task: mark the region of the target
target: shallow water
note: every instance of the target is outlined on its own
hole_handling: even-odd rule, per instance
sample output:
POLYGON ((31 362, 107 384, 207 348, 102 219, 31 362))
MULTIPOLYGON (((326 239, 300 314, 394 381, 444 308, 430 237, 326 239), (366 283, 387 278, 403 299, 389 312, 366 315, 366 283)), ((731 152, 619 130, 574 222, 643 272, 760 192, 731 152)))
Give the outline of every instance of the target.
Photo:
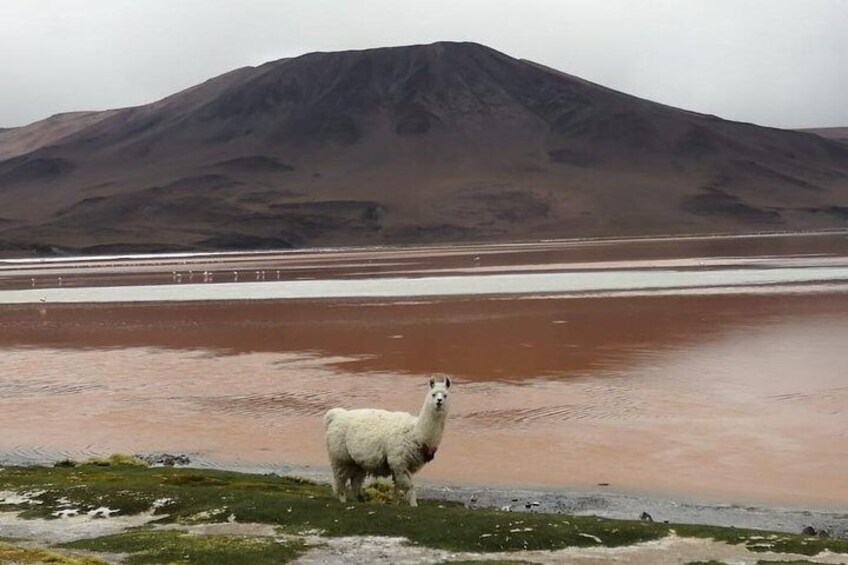
MULTIPOLYGON (((509 260, 484 260, 503 252, 492 247, 406 251, 416 259, 404 265, 409 278, 424 272, 468 270, 478 285, 492 283, 483 272, 515 278, 511 292, 492 295, 256 300, 81 304, 23 304, 0 306, 0 350, 4 375, 0 383, 0 450, 20 460, 43 460, 63 454, 79 457, 102 452, 178 451, 198 454, 201 459, 271 468, 280 463, 324 465, 320 415, 332 406, 371 406, 416 411, 430 373, 447 372, 455 377, 451 422, 436 460, 421 473, 425 479, 470 483, 525 484, 649 493, 737 502, 766 502, 848 509, 848 298, 839 280, 848 255, 837 237, 818 241, 772 243, 772 250, 792 249, 789 255, 762 254, 763 240, 735 242, 738 258, 716 255, 678 257, 656 242, 556 249, 553 242, 509 250, 509 260), (648 274, 657 286, 623 285, 614 291, 598 284, 544 294, 527 290, 527 273, 558 275, 590 274, 594 281, 625 280, 635 272, 648 274), (693 278, 692 287, 667 282, 680 273, 693 278), (738 284, 740 274, 770 278, 738 284)), ((355 270, 372 263, 404 263, 402 250, 351 257, 336 251, 327 276, 337 282, 346 280, 344 264, 355 270)), ((150 271, 129 276, 127 267, 110 266, 125 273, 121 286, 144 283, 145 288, 189 288, 150 271)), ((355 283, 408 284, 395 268, 360 276, 355 283)), ((263 263, 265 272, 295 268, 293 263, 263 263)), ((25 284, 27 274, 7 279, 7 287, 25 284)), ((246 273, 248 257, 237 257, 246 273)), ((224 287, 213 281, 201 287, 224 287)))

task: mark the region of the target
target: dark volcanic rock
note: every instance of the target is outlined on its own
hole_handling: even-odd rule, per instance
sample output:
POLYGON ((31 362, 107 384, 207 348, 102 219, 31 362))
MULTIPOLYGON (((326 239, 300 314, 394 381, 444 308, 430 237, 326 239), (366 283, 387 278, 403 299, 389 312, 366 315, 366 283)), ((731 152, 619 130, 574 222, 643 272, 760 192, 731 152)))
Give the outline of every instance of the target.
POLYGON ((772 210, 761 209, 751 206, 744 202, 740 198, 717 189, 709 189, 705 192, 689 198, 683 204, 682 208, 694 214, 705 215, 731 216, 754 221, 771 223, 780 221, 780 214, 772 210))
POLYGON ((293 238, 277 237, 263 237, 247 235, 236 233, 223 233, 206 239, 201 241, 201 245, 205 248, 228 250, 244 250, 285 249, 294 247, 293 238))
POLYGON ((0 162, 0 183, 8 184, 50 180, 65 175, 73 170, 75 166, 70 160, 59 158, 23 156, 0 162))
POLYGON ((135 457, 153 466, 181 466, 188 465, 192 462, 189 456, 182 454, 157 453, 155 454, 141 454, 135 455, 135 457))
POLYGON ((294 167, 282 162, 276 158, 262 155, 255 155, 253 156, 239 157, 218 162, 215 167, 226 170, 238 172, 254 172, 258 171, 263 172, 284 172, 293 171, 294 167))

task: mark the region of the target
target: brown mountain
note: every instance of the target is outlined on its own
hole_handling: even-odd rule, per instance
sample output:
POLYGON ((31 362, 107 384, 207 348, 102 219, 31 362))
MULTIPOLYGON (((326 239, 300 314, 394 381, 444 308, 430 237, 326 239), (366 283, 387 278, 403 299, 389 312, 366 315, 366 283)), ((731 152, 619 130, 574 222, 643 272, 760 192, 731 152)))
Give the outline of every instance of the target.
POLYGON ((829 127, 825 128, 814 128, 798 130, 815 134, 829 139, 833 139, 844 142, 848 142, 848 127, 829 127))
POLYGON ((681 110, 629 96, 554 70, 471 43, 438 43, 430 45, 306 55, 236 70, 152 104, 117 110, 63 114, 23 127, 0 132, 0 248, 7 254, 31 249, 81 251, 253 248, 581 236, 809 229, 845 226, 848 219, 848 146, 810 133, 771 129, 681 110))

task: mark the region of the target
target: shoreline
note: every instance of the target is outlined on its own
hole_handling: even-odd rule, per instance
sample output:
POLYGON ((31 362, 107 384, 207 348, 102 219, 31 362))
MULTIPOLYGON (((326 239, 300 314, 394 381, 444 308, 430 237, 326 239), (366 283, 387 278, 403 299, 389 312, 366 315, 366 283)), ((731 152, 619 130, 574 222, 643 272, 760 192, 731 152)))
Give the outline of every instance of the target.
POLYGON ((516 274, 498 274, 409 278, 404 277, 366 280, 305 280, 278 282, 228 282, 205 284, 55 288, 0 291, 0 304, 31 304, 52 306, 58 304, 205 302, 273 300, 468 298, 507 296, 530 297, 550 295, 600 296, 637 291, 644 293, 678 291, 697 293, 719 288, 730 294, 741 289, 781 286, 787 284, 796 292, 808 285, 818 291, 824 283, 824 291, 844 292, 848 274, 848 266, 832 267, 810 267, 803 270, 793 267, 726 271, 721 278, 713 276, 714 281, 697 271, 651 270, 624 272, 616 276, 600 272, 516 274))
MULTIPOLYGON (((572 563, 625 562, 643 565, 678 565, 682 563, 843 563, 848 554, 848 540, 808 526, 802 533, 632 519, 620 520, 585 514, 580 507, 563 507, 543 513, 530 501, 530 512, 516 513, 450 501, 451 494, 440 493, 415 508, 393 500, 383 485, 367 489, 364 502, 341 504, 328 486, 302 479, 187 468, 143 467, 133 457, 117 456, 55 467, 6 467, 0 474, 0 499, 6 506, 0 514, 0 529, 16 541, 0 548, 0 554, 17 556, 29 551, 30 562, 63 562, 63 557, 92 557, 98 565, 127 562, 170 562, 190 555, 195 563, 345 563, 368 565, 375 563, 572 563)), ((517 497, 528 493, 509 491, 517 497)))
MULTIPOLYGON (((483 247, 495 249, 507 247, 516 247, 540 245, 568 245, 664 241, 687 241, 799 237, 848 236, 848 228, 829 228, 805 231, 717 232, 677 233, 638 235, 573 237, 533 239, 467 241, 415 244, 399 244, 352 246, 338 246, 245 250, 193 251, 150 253, 117 253, 98 255, 66 255, 35 257, 0 257, 0 265, 37 264, 85 261, 89 262, 123 260, 161 259, 174 260, 175 264, 184 259, 225 258, 229 256, 253 256, 257 258, 279 255, 317 255, 337 253, 360 253, 420 251, 453 251, 469 248, 477 249, 483 247)), ((171 264, 166 261, 163 265, 171 264)))
MULTIPOLYGON (((714 526, 782 532, 799 534, 808 526, 838 538, 848 538, 848 510, 830 509, 763 503, 732 502, 698 499, 691 497, 629 492, 605 492, 534 485, 465 484, 417 479, 415 483, 419 498, 459 503, 470 509, 492 509, 517 513, 564 514, 626 520, 647 520, 643 514, 648 513, 652 522, 714 526)), ((235 472, 250 475, 306 479, 321 484, 331 484, 330 469, 319 466, 285 464, 266 466, 194 459, 194 454, 191 463, 176 468, 235 472)), ((58 460, 25 460, 19 457, 15 460, 7 454, 1 454, 0 469, 7 466, 54 466, 58 460)))
MULTIPOLYGON (((538 485, 471 484, 428 480, 419 478, 414 481, 419 498, 457 502, 469 508, 483 508, 505 510, 518 513, 537 513, 568 514, 638 521, 645 511, 657 522, 718 526, 799 533, 807 526, 813 526, 817 531, 826 530, 831 536, 848 538, 848 509, 827 509, 811 506, 793 506, 763 503, 731 502, 632 492, 605 492, 538 485)), ((331 470, 318 466, 292 465, 280 465, 276 471, 254 466, 213 462, 207 466, 189 464, 187 468, 214 469, 253 474, 273 474, 284 477, 308 479, 323 484, 332 484, 331 470)))

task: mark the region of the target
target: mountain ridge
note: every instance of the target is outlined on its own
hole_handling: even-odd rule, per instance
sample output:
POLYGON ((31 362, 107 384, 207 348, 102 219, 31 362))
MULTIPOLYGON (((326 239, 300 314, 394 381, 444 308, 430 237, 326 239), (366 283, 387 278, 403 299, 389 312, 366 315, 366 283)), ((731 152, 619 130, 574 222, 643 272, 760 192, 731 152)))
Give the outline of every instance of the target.
POLYGON ((440 42, 428 45, 314 53, 236 69, 152 103, 129 108, 60 114, 33 124, 0 132, 0 201, 8 221, 0 225, 0 248, 18 250, 54 248, 85 252, 131 249, 212 249, 508 239, 833 228, 846 226, 848 213, 848 146, 808 133, 766 128, 675 108, 628 95, 541 65, 520 60, 475 43, 440 42))

